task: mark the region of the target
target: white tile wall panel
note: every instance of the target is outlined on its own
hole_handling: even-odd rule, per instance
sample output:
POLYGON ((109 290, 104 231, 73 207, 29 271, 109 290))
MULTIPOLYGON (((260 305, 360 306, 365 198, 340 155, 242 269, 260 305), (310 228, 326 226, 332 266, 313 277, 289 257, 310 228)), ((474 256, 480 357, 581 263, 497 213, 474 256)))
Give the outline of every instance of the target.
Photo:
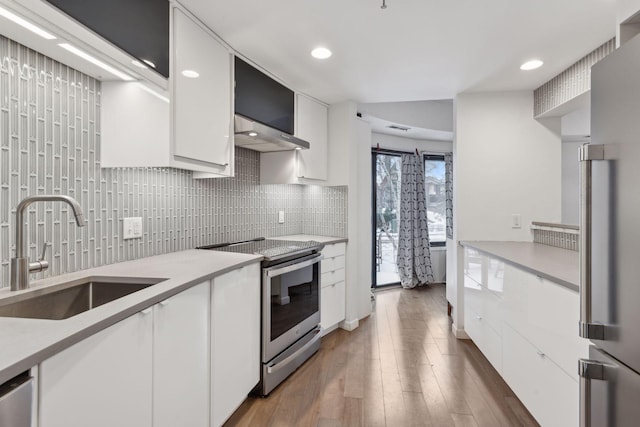
POLYGON ((36 259, 45 241, 52 245, 47 256, 51 266, 45 273, 35 274, 34 278, 61 274, 111 263, 191 248, 198 245, 256 237, 306 233, 347 236, 347 187, 307 187, 295 185, 259 185, 259 153, 240 148, 236 150, 236 176, 232 178, 194 180, 190 171, 165 168, 124 168, 104 169, 100 168, 100 82, 0 35, 0 287, 8 286, 10 261, 15 249, 15 208, 20 200, 31 194, 67 194, 79 200, 88 221, 87 227, 77 228, 67 206, 59 203, 34 204, 25 217, 29 258, 36 259), (122 240, 122 217, 137 216, 144 218, 142 239, 122 240), (277 224, 278 210, 285 210, 285 224, 277 224))
POLYGON ((538 88, 534 92, 534 116, 538 117, 558 107, 576 97, 590 90, 590 77, 591 67, 599 61, 615 50, 615 37, 597 48, 565 70, 538 88))

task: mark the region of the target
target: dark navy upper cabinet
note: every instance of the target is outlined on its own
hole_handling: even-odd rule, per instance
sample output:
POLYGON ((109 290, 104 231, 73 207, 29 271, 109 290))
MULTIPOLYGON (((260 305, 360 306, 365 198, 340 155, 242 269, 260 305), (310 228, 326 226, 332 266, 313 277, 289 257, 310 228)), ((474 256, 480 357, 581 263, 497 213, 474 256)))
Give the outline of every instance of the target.
POLYGON ((235 61, 235 112, 241 115, 291 135, 294 135, 294 92, 253 67, 236 56, 235 61))
POLYGON ((169 77, 169 18, 170 10, 168 0, 46 0, 51 4, 115 45, 141 61, 151 63, 156 67, 150 67, 165 77, 169 77))

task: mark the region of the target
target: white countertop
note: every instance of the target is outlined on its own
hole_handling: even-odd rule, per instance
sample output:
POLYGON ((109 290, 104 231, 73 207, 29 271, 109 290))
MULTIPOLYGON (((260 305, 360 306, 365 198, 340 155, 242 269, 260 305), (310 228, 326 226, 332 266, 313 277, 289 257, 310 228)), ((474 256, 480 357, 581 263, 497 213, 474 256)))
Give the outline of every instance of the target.
POLYGON ((311 240, 326 244, 330 244, 346 242, 349 240, 343 237, 327 236, 316 235, 298 234, 295 235, 289 235, 274 237, 269 237, 269 239, 278 240, 306 241, 311 240))
POLYGON ((579 252, 531 242, 476 241, 465 241, 461 244, 500 259, 515 266, 552 281, 574 291, 579 291, 579 252))
POLYGON ((167 280, 103 305, 64 320, 48 320, 0 317, 0 342, 2 346, 0 353, 0 384, 64 349, 107 327, 190 287, 224 273, 261 260, 263 256, 201 250, 187 250, 94 268, 32 282, 29 290, 12 292, 7 288, 0 289, 0 301, 19 299, 21 295, 33 292, 62 283, 94 276, 145 278, 166 278, 167 280))

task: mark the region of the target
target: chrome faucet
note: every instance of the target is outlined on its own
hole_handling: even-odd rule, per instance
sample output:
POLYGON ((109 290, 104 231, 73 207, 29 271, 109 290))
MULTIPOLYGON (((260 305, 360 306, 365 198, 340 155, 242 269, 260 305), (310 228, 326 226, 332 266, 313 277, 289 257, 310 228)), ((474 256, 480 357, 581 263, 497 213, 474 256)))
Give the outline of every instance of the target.
POLYGON ((47 244, 45 243, 43 250, 41 259, 35 262, 29 262, 26 254, 26 250, 24 242, 24 213, 27 207, 34 202, 47 201, 59 201, 64 202, 70 205, 75 217, 76 222, 79 227, 85 226, 86 224, 82 210, 78 202, 74 199, 68 196, 60 195, 35 195, 23 199, 18 205, 16 209, 16 257, 11 259, 11 280, 10 287, 11 291, 27 289, 29 286, 29 274, 33 272, 38 272, 46 270, 49 265, 44 259, 47 244))

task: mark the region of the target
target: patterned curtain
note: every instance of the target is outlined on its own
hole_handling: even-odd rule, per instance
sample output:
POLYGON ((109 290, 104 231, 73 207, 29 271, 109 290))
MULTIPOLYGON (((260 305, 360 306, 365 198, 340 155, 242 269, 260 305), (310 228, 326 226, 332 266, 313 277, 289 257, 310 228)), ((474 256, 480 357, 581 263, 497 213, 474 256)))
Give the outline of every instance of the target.
POLYGON ((445 153, 444 157, 445 159, 445 180, 446 202, 446 237, 449 239, 453 239, 453 157, 452 153, 445 153))
POLYGON ((399 245, 397 259, 397 265, 401 283, 404 288, 410 288, 434 282, 431 260, 427 217, 424 166, 423 157, 416 154, 402 154, 402 163, 400 209, 399 236, 399 245))

